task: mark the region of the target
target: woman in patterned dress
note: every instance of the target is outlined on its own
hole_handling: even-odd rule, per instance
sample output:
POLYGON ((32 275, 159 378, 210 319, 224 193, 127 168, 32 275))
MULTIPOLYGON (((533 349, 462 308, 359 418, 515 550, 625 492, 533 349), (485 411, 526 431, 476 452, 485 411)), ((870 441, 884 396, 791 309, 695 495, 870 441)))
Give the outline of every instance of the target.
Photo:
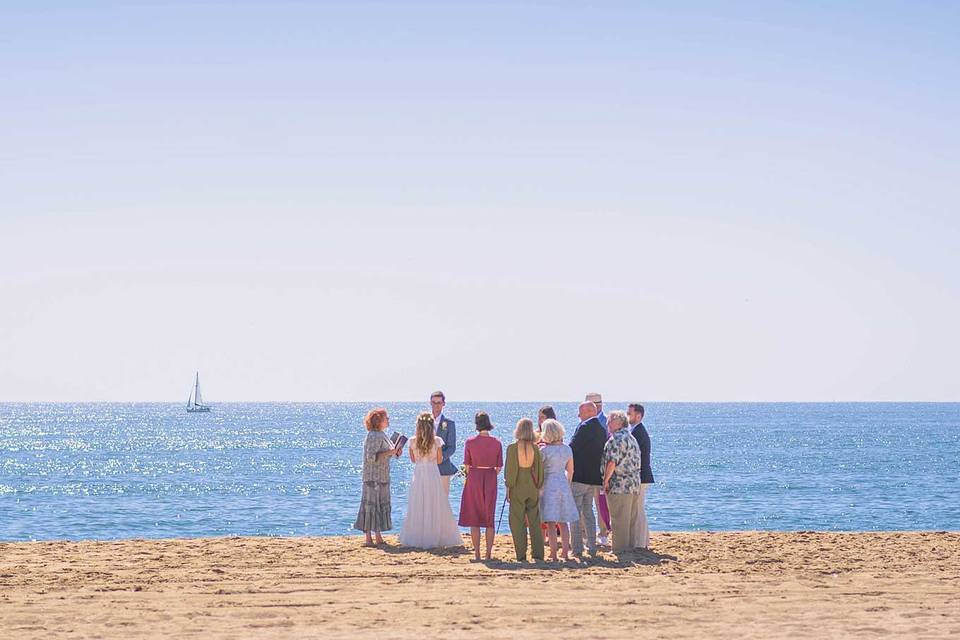
POLYGON ((548 419, 542 423, 542 451, 544 470, 544 483, 541 493, 541 515, 547 526, 547 533, 551 554, 551 561, 557 561, 557 534, 559 533, 563 560, 568 561, 570 548, 569 523, 579 518, 579 513, 571 489, 571 483, 574 467, 572 451, 569 446, 563 443, 564 428, 556 419, 548 419))
POLYGON ((374 546, 372 533, 375 533, 377 546, 385 544, 381 532, 392 528, 390 484, 390 460, 398 455, 397 449, 384 432, 389 425, 389 419, 386 409, 378 408, 369 411, 364 420, 364 424, 368 432, 364 441, 362 477, 362 493, 360 505, 354 528, 363 531, 366 537, 365 546, 374 546))

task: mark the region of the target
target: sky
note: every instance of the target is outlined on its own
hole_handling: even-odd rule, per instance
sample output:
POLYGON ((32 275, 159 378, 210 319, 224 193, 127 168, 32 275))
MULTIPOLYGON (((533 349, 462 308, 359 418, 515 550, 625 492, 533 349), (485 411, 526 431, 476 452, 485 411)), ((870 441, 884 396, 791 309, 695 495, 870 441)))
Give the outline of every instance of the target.
POLYGON ((185 401, 197 370, 208 401, 422 400, 438 387, 452 400, 576 400, 589 390, 624 401, 960 401, 960 126, 960 4, 948 2, 377 2, 59 2, 7 0, 0 5, 0 401, 185 401))

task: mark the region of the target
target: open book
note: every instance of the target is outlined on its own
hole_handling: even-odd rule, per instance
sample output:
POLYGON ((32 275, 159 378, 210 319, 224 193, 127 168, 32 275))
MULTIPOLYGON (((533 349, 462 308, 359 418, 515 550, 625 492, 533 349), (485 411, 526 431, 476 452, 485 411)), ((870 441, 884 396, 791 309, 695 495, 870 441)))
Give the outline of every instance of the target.
POLYGON ((393 443, 398 455, 402 453, 404 445, 408 442, 408 438, 405 436, 395 431, 390 438, 391 442, 393 443))

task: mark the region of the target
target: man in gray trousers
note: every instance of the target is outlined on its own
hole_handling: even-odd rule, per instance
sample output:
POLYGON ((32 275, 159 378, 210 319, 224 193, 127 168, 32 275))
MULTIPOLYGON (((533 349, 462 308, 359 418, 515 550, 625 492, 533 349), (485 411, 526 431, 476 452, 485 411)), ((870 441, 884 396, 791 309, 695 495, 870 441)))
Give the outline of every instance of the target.
POLYGON ((597 417, 597 406, 592 402, 583 402, 579 407, 578 415, 581 421, 570 442, 574 460, 574 472, 571 487, 580 516, 577 522, 572 523, 571 532, 573 551, 578 558, 583 559, 584 537, 590 557, 596 557, 596 517, 594 511, 594 503, 603 481, 601 462, 604 448, 607 438, 607 431, 597 417))

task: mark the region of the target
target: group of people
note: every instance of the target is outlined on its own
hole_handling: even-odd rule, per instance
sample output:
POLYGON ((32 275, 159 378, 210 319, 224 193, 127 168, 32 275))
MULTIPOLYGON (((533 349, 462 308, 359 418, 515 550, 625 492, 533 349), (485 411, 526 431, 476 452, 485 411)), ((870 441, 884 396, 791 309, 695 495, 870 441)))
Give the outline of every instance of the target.
MULTIPOLYGON (((564 443, 565 429, 551 406, 539 410, 536 427, 530 418, 520 418, 504 455, 502 443, 491 433, 494 427, 488 414, 480 410, 475 417, 476 435, 465 440, 463 466, 459 470, 450 459, 456 449, 456 423, 444 416, 445 396, 440 390, 430 396, 431 410, 419 413, 408 450, 415 469, 408 497, 408 509, 399 537, 402 545, 423 548, 453 547, 463 545, 458 526, 469 527, 475 558, 481 560, 481 541, 488 561, 492 556, 500 474, 502 470, 509 509, 509 524, 518 561, 526 561, 528 549, 533 560, 544 560, 546 536, 552 561, 570 560, 570 552, 583 562, 585 551, 593 559, 612 533, 611 550, 617 555, 649 546, 649 531, 645 508, 646 488, 653 483, 650 437, 643 423, 644 406, 630 403, 627 410, 604 414, 601 394, 589 393, 578 407, 579 423, 568 443, 564 443), (459 518, 455 519, 449 503, 450 478, 460 473, 465 475, 459 518)), ((367 545, 383 544, 381 532, 392 529, 390 482, 390 461, 400 455, 400 447, 385 434, 390 421, 386 410, 378 407, 366 414, 361 499, 355 528, 365 533, 367 545)))

